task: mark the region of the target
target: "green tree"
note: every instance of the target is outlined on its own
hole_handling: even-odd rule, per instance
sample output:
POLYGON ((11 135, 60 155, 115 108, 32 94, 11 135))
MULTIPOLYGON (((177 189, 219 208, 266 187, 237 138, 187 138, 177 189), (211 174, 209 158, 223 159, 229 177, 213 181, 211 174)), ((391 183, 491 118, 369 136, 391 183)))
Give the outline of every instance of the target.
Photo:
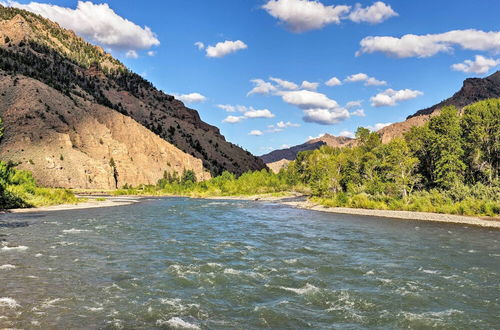
POLYGON ((465 157, 467 165, 467 179, 469 183, 480 181, 491 186, 500 177, 500 99, 491 99, 476 103, 465 108, 461 122, 461 126, 463 134, 465 157))
POLYGON ((463 182, 464 178, 465 164, 463 161, 464 153, 462 139, 462 132, 458 112, 455 107, 444 107, 441 111, 439 115, 431 118, 429 122, 429 128, 431 132, 429 149, 430 147, 431 157, 435 160, 434 175, 436 186, 446 189, 450 188, 455 184, 463 182))
POLYGON ((387 162, 385 167, 387 172, 386 175, 395 185, 405 199, 410 195, 419 180, 419 176, 415 173, 418 162, 418 158, 414 157, 409 148, 408 145, 404 139, 399 138, 393 140, 385 146, 387 153, 385 160, 387 162))

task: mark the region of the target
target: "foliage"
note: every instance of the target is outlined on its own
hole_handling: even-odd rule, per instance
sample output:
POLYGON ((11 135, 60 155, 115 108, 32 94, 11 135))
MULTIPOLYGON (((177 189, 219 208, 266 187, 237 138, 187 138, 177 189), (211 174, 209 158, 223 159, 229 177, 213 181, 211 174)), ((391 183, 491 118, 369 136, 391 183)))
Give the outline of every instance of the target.
POLYGON ((439 115, 433 116, 426 125, 414 128, 402 138, 397 138, 383 145, 379 135, 364 128, 357 129, 358 146, 348 148, 334 148, 323 146, 316 150, 299 153, 298 158, 277 174, 266 171, 249 172, 237 177, 227 172, 210 180, 197 183, 182 179, 177 173, 167 173, 157 186, 140 187, 136 190, 118 191, 119 194, 137 193, 197 196, 225 196, 252 195, 293 191, 306 191, 311 193, 313 200, 327 206, 434 212, 456 214, 497 216, 500 212, 500 179, 499 175, 500 153, 500 98, 477 103, 465 108, 462 117, 454 107, 443 108, 439 115))

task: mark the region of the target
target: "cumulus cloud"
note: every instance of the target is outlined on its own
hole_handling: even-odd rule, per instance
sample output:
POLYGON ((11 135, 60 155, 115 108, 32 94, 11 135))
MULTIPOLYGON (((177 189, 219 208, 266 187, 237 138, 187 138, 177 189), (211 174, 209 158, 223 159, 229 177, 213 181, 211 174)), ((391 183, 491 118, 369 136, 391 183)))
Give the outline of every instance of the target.
POLYGON ((307 122, 316 123, 326 125, 336 124, 350 117, 349 112, 344 108, 340 107, 336 101, 329 98, 324 94, 316 92, 304 90, 300 90, 296 91, 281 92, 279 93, 283 100, 285 102, 289 104, 294 105, 303 110, 304 114, 303 120, 307 122))
POLYGON ((361 48, 356 54, 358 56, 365 53, 383 52, 387 55, 399 58, 416 57, 424 58, 433 56, 441 52, 452 52, 455 46, 468 50, 500 52, 500 31, 492 31, 488 32, 472 29, 466 30, 455 30, 439 34, 416 35, 412 34, 405 35, 400 38, 385 36, 370 36, 361 40, 360 44, 361 48))
POLYGON ((294 105, 302 109, 320 108, 333 109, 340 107, 336 101, 329 98, 324 94, 311 91, 302 90, 298 91, 279 92, 284 102, 294 105))
POLYGON ((244 116, 247 118, 272 118, 276 116, 272 113, 272 112, 267 109, 258 110, 251 107, 250 108, 250 109, 244 113, 244 116))
POLYGON ((272 16, 277 19, 293 32, 298 33, 321 28, 329 24, 339 24, 342 16, 348 13, 350 9, 350 6, 343 5, 335 6, 324 6, 320 1, 298 0, 271 0, 261 7, 265 10, 272 16))
POLYGON ((339 108, 337 109, 310 109, 304 110, 304 114, 303 121, 308 122, 315 123, 323 125, 330 125, 337 124, 349 118, 349 112, 345 109, 339 108))
POLYGON ((319 87, 319 83, 315 82, 303 81, 301 85, 301 88, 306 90, 315 91, 319 87))
POLYGON ((325 84, 326 85, 331 87, 333 86, 337 86, 342 84, 342 82, 336 77, 332 77, 332 78, 328 80, 325 84))
POLYGON ((268 79, 274 82, 280 87, 284 89, 291 90, 295 90, 299 89, 299 86, 296 84, 292 82, 288 81, 278 78, 271 77, 268 79))
POLYGON ((156 52, 154 51, 149 51, 148 50, 147 55, 152 57, 156 55, 156 52))
POLYGON ((476 55, 474 60, 466 60, 462 63, 454 64, 450 67, 456 71, 461 71, 467 73, 485 74, 491 69, 499 65, 500 65, 500 59, 487 58, 480 55, 476 55))
POLYGON ((223 121, 224 123, 228 123, 233 124, 238 123, 244 120, 246 118, 243 116, 235 116, 229 115, 231 116, 227 116, 223 121))
POLYGON ((194 44, 199 50, 203 50, 205 47, 204 43, 199 41, 197 42, 194 43, 194 44))
POLYGON ((133 50, 130 50, 125 54, 126 58, 137 59, 139 56, 137 52, 133 50))
POLYGON ((220 58, 243 49, 247 49, 248 47, 244 42, 240 40, 233 41, 225 40, 227 41, 217 43, 215 46, 208 46, 206 49, 206 56, 213 58, 220 58))
POLYGON ((307 140, 309 141, 312 140, 317 139, 322 137, 327 133, 321 133, 323 134, 319 134, 317 137, 309 136, 307 140))
POLYGON ((372 106, 377 107, 390 106, 394 106, 398 104, 398 102, 404 101, 412 99, 424 94, 420 91, 407 89, 400 90, 386 89, 385 91, 380 93, 376 95, 370 99, 372 106))
POLYGON ((350 5, 325 5, 319 1, 315 0, 269 0, 262 8, 268 12, 271 16, 277 19, 289 30, 296 33, 299 33, 322 28, 327 25, 332 24, 340 24, 341 20, 349 19, 357 23, 366 22, 374 24, 383 22, 389 18, 398 15, 390 6, 380 1, 376 2, 371 6, 363 8, 358 3, 352 12, 350 5))
POLYGON ((373 24, 380 23, 394 16, 398 16, 398 14, 388 5, 380 1, 377 1, 371 6, 364 8, 362 8, 360 4, 356 5, 354 10, 349 14, 349 19, 357 23, 363 22, 367 22, 373 24))
POLYGON ((79 35, 92 42, 98 43, 111 49, 120 51, 129 50, 146 49, 160 45, 160 41, 150 28, 146 26, 142 27, 118 15, 105 3, 99 4, 95 4, 89 1, 78 1, 76 9, 69 8, 55 5, 36 2, 31 2, 27 4, 23 4, 13 1, 0 1, 5 6, 10 6, 30 11, 40 15, 58 23, 63 27, 74 31, 79 35))
POLYGON ((345 80, 345 82, 351 83, 356 82, 364 82, 365 87, 366 86, 380 86, 385 85, 388 83, 385 81, 379 80, 373 77, 371 77, 364 73, 357 73, 359 74, 355 74, 348 76, 345 80))
POLYGON ((259 136, 263 135, 263 132, 259 130, 253 130, 249 132, 249 135, 255 136, 259 136))
POLYGON ((367 126, 366 128, 370 129, 372 131, 378 131, 385 127, 386 127, 393 124, 392 122, 387 122, 389 123, 377 123, 372 126, 367 126))
POLYGON ((188 94, 173 94, 175 98, 179 99, 180 100, 185 103, 198 103, 206 101, 207 98, 201 94, 199 93, 190 93, 188 94))
POLYGON ((254 88, 251 91, 247 93, 247 97, 248 96, 255 94, 269 94, 273 92, 277 91, 277 88, 272 84, 261 79, 254 79, 250 81, 254 84, 254 88))
POLYGON ((216 106, 228 112, 234 112, 238 111, 244 114, 240 116, 235 116, 231 115, 226 117, 223 122, 232 124, 240 122, 246 119, 267 118, 274 118, 275 116, 270 110, 266 109, 256 109, 251 106, 249 107, 244 106, 240 105, 224 105, 220 104, 216 106))
POLYGON ((338 135, 344 137, 354 138, 355 137, 355 133, 347 130, 343 130, 345 131, 341 131, 338 135))

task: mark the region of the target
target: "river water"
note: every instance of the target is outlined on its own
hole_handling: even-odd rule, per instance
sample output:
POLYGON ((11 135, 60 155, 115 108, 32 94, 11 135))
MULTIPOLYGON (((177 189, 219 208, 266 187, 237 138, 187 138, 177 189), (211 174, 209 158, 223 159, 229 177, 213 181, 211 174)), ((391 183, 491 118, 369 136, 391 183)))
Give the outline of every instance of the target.
POLYGON ((378 329, 409 328, 492 329, 500 327, 500 256, 499 231, 464 226, 323 213, 297 209, 265 202, 197 200, 180 198, 149 199, 137 204, 119 207, 31 214, 12 214, 0 216, 0 314, 0 328, 83 329, 144 329, 167 328, 207 329, 308 328, 378 329))

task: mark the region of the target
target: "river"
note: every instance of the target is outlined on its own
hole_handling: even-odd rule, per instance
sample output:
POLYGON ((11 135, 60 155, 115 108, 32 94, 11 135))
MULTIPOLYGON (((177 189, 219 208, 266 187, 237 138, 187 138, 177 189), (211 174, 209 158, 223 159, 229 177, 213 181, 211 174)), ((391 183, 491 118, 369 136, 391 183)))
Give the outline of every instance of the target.
POLYGON ((83 329, 140 329, 171 328, 204 329, 315 328, 379 329, 410 328, 492 329, 500 327, 500 258, 499 231, 456 225, 324 213, 298 209, 266 202, 209 200, 178 198, 160 198, 120 207, 24 214, 0 215, 0 328, 83 329))

